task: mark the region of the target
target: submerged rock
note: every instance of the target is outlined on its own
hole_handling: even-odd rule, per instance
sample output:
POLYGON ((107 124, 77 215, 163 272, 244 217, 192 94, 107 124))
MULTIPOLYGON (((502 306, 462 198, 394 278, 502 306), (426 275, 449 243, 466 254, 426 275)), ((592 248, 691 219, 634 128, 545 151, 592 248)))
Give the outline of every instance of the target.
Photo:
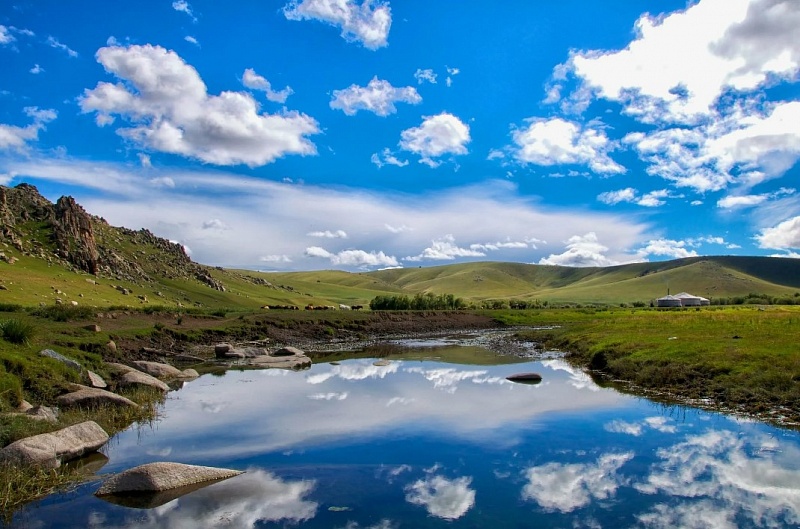
POLYGON ((35 464, 50 468, 57 468, 62 463, 95 451, 105 444, 109 438, 108 434, 94 421, 87 421, 53 432, 37 435, 19 440, 0 450, 0 460, 9 461, 14 463, 35 464))
POLYGON ((157 462, 138 466, 115 475, 106 480, 95 494, 99 496, 135 492, 159 492, 202 483, 208 483, 240 475, 242 471, 169 462, 157 462))
POLYGON ((508 376, 506 379, 513 382, 532 384, 536 384, 541 383, 542 377, 539 373, 521 373, 508 376))

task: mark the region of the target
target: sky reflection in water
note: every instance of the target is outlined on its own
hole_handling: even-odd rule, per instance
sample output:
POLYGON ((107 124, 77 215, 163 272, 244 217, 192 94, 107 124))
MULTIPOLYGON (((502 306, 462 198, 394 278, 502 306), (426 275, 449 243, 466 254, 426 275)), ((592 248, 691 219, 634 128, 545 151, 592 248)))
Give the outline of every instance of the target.
POLYGON ((297 373, 278 370, 231 372, 222 377, 205 376, 170 394, 161 420, 152 427, 124 432, 106 450, 110 460, 102 472, 117 472, 145 462, 165 460, 249 470, 245 475, 215 484, 151 510, 137 510, 110 504, 91 496, 98 483, 83 486, 73 494, 50 497, 17 518, 19 527, 286 527, 396 528, 405 527, 696 527, 715 528, 796 526, 800 521, 800 437, 797 433, 697 411, 662 406, 596 386, 589 377, 559 360, 495 366, 460 365, 428 361, 392 361, 384 367, 362 359, 314 366, 311 370, 297 373), (540 385, 520 385, 505 380, 508 374, 539 371, 544 377, 540 385))

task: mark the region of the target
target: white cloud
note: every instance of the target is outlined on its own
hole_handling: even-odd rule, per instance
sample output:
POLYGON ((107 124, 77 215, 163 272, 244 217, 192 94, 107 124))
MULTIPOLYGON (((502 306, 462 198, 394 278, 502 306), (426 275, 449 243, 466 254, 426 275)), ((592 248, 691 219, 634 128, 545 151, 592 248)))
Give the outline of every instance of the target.
POLYGON ((200 46, 199 42, 195 37, 191 36, 186 36, 185 35, 184 40, 199 47, 200 46))
POLYGON ((22 127, 4 124, 0 124, 0 151, 5 150, 15 150, 19 151, 27 148, 28 142, 34 141, 38 139, 39 131, 44 130, 47 123, 56 119, 57 115, 56 111, 51 109, 40 109, 37 107, 25 107, 24 111, 34 122, 26 126, 22 127))
POLYGON ((307 233, 307 236, 313 237, 324 238, 347 238, 347 233, 343 230, 330 231, 329 229, 324 231, 316 231, 307 233))
POLYGON ((460 73, 460 69, 456 68, 446 67, 446 68, 448 75, 446 79, 446 85, 447 87, 451 87, 453 82, 452 78, 459 74, 460 73))
POLYGON ((257 74, 254 69, 249 68, 244 71, 242 79, 243 85, 248 88, 261 91, 265 93, 267 99, 273 102, 284 104, 288 97, 295 92, 288 86, 282 90, 276 91, 273 89, 271 83, 265 78, 257 74))
POLYGON ((205 221, 202 225, 202 229, 207 230, 229 230, 230 228, 226 223, 219 219, 212 219, 205 221))
POLYGON ((462 477, 450 480, 438 475, 423 480, 419 480, 406 487, 406 500, 412 504, 425 506, 430 515, 449 520, 454 520, 464 516, 475 503, 475 490, 470 487, 472 481, 470 477, 462 477))
POLYGON ((292 259, 286 255, 267 255, 259 257, 259 261, 269 263, 291 263, 292 259))
POLYGON ((115 84, 101 82, 92 90, 87 89, 79 101, 83 112, 96 112, 99 125, 105 124, 116 113, 132 123, 132 127, 116 129, 119 135, 145 148, 195 158, 207 163, 222 165, 246 164, 250 166, 264 165, 287 154, 316 154, 316 147, 305 137, 319 132, 317 121, 307 115, 286 111, 280 114, 259 114, 258 105, 248 93, 225 91, 216 96, 208 94, 205 85, 195 69, 183 61, 176 53, 157 46, 102 47, 96 54, 99 63, 124 82, 115 84))
MULTIPOLYGON (((634 258, 626 253, 651 238, 649 227, 634 216, 588 211, 583 208, 545 206, 521 195, 512 181, 492 180, 479 185, 452 187, 411 196, 353 188, 293 184, 208 168, 182 169, 162 164, 144 168, 138 164, 92 162, 60 155, 46 158, 40 153, 22 157, 0 155, 0 172, 24 181, 63 185, 87 211, 105 218, 111 225, 144 227, 162 237, 183 242, 194 250, 194 260, 209 265, 261 268, 260 256, 285 254, 292 263, 274 262, 276 268, 299 270, 319 269, 320 260, 305 256, 309 240, 306 234, 313 229, 333 226, 348 233, 348 239, 325 239, 325 249, 333 254, 352 248, 383 251, 387 256, 416 256, 445 234, 451 234, 460 246, 469 250, 471 244, 486 244, 498 241, 528 241, 525 261, 537 261, 540 257, 563 251, 563 242, 576 233, 594 232, 610 249, 606 254, 611 262, 626 262, 634 258), (223 219, 230 228, 223 237, 213 238, 200 226, 210 218, 223 219), (155 187, 146 183, 152 178, 171 178, 173 188, 155 187), (253 241, 269 241, 268 247, 253 241)), ((498 258, 513 257, 519 250, 498 248, 498 258)), ((339 264, 339 269, 353 269, 339 264)))
POLYGON ((786 220, 773 227, 769 227, 761 230, 755 238, 760 248, 777 249, 784 250, 800 248, 800 215, 786 220))
MULTIPOLYGON (((476 251, 482 252, 489 251, 496 251, 502 249, 525 249, 529 248, 529 242, 505 240, 507 241, 500 241, 492 243, 476 243, 470 244, 470 249, 476 251)), ((531 246, 535 248, 535 243, 531 246)))
POLYGON ((139 160, 142 167, 147 168, 151 168, 152 166, 152 161, 150 156, 144 153, 137 153, 137 156, 139 160))
POLYGON ((37 63, 29 70, 30 73, 36 75, 45 72, 45 69, 43 68, 37 63))
POLYGON ((172 4, 173 9, 177 11, 182 12, 189 16, 194 22, 197 22, 197 18, 195 16, 189 3, 185 0, 175 0, 172 4))
POLYGON ((529 124, 525 129, 514 129, 512 136, 516 145, 513 149, 515 158, 521 162, 547 166, 565 164, 587 165, 595 172, 602 174, 610 174, 625 173, 625 168, 613 161, 607 153, 615 147, 615 143, 609 140, 602 128, 587 127, 582 129, 578 124, 558 118, 544 119, 532 118, 527 120, 529 124))
POLYGON ((773 77, 791 79, 800 68, 800 51, 796 46, 795 28, 800 24, 800 7, 792 0, 702 0, 682 11, 658 17, 645 14, 635 23, 636 37, 624 50, 612 52, 593 51, 576 53, 569 59, 569 69, 600 96, 624 104, 627 112, 645 121, 670 121, 693 122, 712 110, 718 98, 728 90, 751 91, 770 81, 773 77))
POLYGON ((376 0, 364 0, 360 3, 356 0, 293 0, 282 9, 286 19, 298 21, 308 19, 321 21, 342 29, 341 35, 345 40, 361 42, 366 48, 374 50, 388 45, 387 41, 392 21, 391 10, 387 2, 376 0))
POLYGON ((549 463, 541 466, 531 467, 524 472, 528 482, 524 487, 522 493, 523 499, 535 501, 545 510, 550 511, 571 512, 590 503, 592 499, 603 500, 613 497, 624 479, 617 474, 620 468, 634 457, 632 452, 620 454, 609 454, 601 456, 595 464, 569 464, 549 463))
POLYGON ((385 148, 379 153, 373 153, 371 157, 371 162, 379 168, 381 168, 386 165, 393 165, 399 167, 403 167, 409 164, 408 160, 401 160, 394 155, 389 148, 385 148))
POLYGON ((481 257, 486 255, 484 252, 476 250, 458 247, 456 243, 453 235, 449 234, 438 240, 433 240, 431 246, 425 249, 419 254, 415 256, 409 256, 404 258, 405 261, 417 262, 425 260, 452 260, 458 257, 481 257))
POLYGON ((6 26, 0 24, 0 44, 5 45, 10 43, 16 40, 11 34, 6 26))
POLYGON ((648 417, 642 423, 631 423, 619 420, 614 420, 604 425, 604 430, 615 433, 621 433, 634 436, 638 436, 642 435, 644 431, 644 426, 665 433, 675 433, 677 429, 674 424, 669 424, 668 419, 661 417, 648 417))
POLYGON ((701 519, 693 519, 692 527, 738 527, 734 520, 746 525, 765 527, 780 527, 800 524, 800 473, 793 462, 797 456, 797 449, 786 446, 787 450, 759 451, 762 446, 777 447, 774 439, 745 436, 735 432, 710 430, 704 434, 689 436, 685 441, 657 450, 659 461, 652 466, 645 480, 633 486, 640 492, 646 494, 669 495, 673 500, 669 505, 678 508, 667 510, 655 508, 653 512, 646 514, 649 527, 675 527, 690 519, 687 514, 698 514, 701 510, 694 505, 698 498, 702 498, 700 506, 714 505, 715 518, 721 522, 700 525, 701 519))
POLYGON ((395 267, 400 265, 395 257, 387 255, 381 251, 376 252, 372 251, 368 252, 356 249, 344 250, 334 254, 320 247, 308 247, 305 251, 305 255, 311 257, 317 257, 329 259, 332 265, 362 268, 381 267, 395 267))
POLYGON ((468 153, 466 146, 471 140, 468 125, 464 124, 459 118, 451 114, 444 112, 437 115, 423 117, 423 122, 419 127, 415 127, 402 131, 400 144, 401 148, 415 153, 421 156, 421 162, 434 167, 441 163, 435 159, 447 154, 458 155, 463 155, 468 153))
POLYGON ((379 80, 376 75, 365 88, 354 84, 345 89, 333 91, 333 97, 330 103, 330 108, 342 110, 346 115, 354 115, 360 110, 366 110, 374 113, 379 116, 385 116, 396 113, 395 103, 400 102, 412 104, 417 104, 421 102, 422 98, 414 87, 410 86, 399 88, 393 87, 387 80, 379 80))
POLYGON ((416 79, 419 85, 425 82, 433 84, 437 84, 437 74, 431 69, 417 69, 414 74, 414 78, 416 79))
POLYGON ((730 195, 718 200, 717 205, 720 208, 726 208, 726 209, 756 206, 771 200, 779 198, 783 196, 796 194, 796 190, 792 188, 781 188, 774 192, 755 195, 730 195))
POLYGON ((549 257, 540 259, 539 264, 580 267, 603 266, 612 266, 620 263, 606 256, 609 248, 601 244, 595 232, 589 232, 582 236, 576 235, 569 238, 566 243, 566 251, 560 254, 551 254, 549 257))
POLYGON ((614 205, 623 202, 632 202, 636 199, 638 192, 636 189, 628 187, 620 190, 601 193, 596 197, 599 201, 609 205, 614 205))
POLYGON ((50 35, 46 41, 48 45, 54 48, 63 50, 67 53, 69 57, 76 58, 79 54, 74 50, 73 50, 66 45, 60 42, 50 35))
POLYGON ((331 392, 327 393, 319 393, 308 395, 308 398, 312 400, 321 400, 332 401, 330 400, 340 401, 345 400, 348 396, 348 392, 331 392))
POLYGON ((665 239, 662 238, 649 241, 646 245, 637 251, 638 255, 642 258, 652 255, 662 256, 675 259, 680 258, 693 257, 697 256, 696 250, 688 250, 684 247, 688 244, 684 241, 680 241, 665 239))
POLYGON ((666 203, 663 199, 669 197, 670 195, 669 191, 665 189, 650 192, 638 199, 636 203, 641 206, 646 207, 657 207, 662 205, 666 203))

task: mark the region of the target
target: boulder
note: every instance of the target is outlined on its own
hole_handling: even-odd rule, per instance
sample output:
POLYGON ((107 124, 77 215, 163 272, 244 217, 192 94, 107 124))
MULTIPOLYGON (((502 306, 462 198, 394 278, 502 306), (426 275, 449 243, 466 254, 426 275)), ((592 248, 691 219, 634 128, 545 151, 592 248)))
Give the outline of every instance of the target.
POLYGON ((229 359, 233 358, 234 359, 243 359, 246 357, 244 353, 240 351, 235 350, 231 350, 225 353, 224 352, 223 358, 229 359))
POLYGON ((130 372, 138 372, 139 370, 135 368, 119 363, 110 362, 106 363, 106 367, 116 375, 123 375, 130 372))
POLYGON ((164 363, 145 361, 134 361, 133 364, 142 371, 152 376, 159 378, 177 378, 181 376, 181 371, 173 366, 164 363))
POLYGON ((100 326, 96 324, 92 324, 84 326, 84 329, 88 330, 92 332, 100 332, 101 330, 100 326))
POLYGON ((25 415, 31 419, 44 421, 52 423, 56 423, 58 420, 58 410, 54 408, 40 405, 31 408, 25 412, 25 415))
POLYGON ((117 347, 116 343, 112 340, 108 340, 110 341, 106 344, 106 348, 108 352, 112 353, 116 353, 117 351, 117 347))
POLYGON ((50 349, 45 349, 40 351, 40 355, 46 357, 52 358, 77 371, 82 371, 82 366, 76 361, 70 358, 64 356, 57 352, 50 349))
POLYGON ((267 351, 265 348, 253 347, 242 347, 233 349, 228 352, 234 352, 243 354, 245 358, 253 358, 261 356, 267 355, 267 351))
POLYGON ((186 379, 191 378, 198 378, 200 375, 195 369, 189 368, 182 371, 181 374, 180 378, 186 379))
POLYGON ((392 363, 389 360, 385 359, 381 359, 374 362, 373 363, 374 366, 379 367, 388 366, 392 363))
POLYGON ((57 431, 38 435, 19 440, 0 450, 0 460, 7 461, 18 464, 35 464, 50 468, 57 468, 62 463, 95 451, 105 444, 109 438, 108 434, 96 423, 92 421, 87 421, 57 431))
POLYGON ((305 356, 306 354, 305 352, 295 347, 288 346, 279 349, 271 353, 271 356, 279 356, 283 357, 290 356, 305 356))
POLYGON ((291 369, 295 370, 308 368, 312 364, 311 359, 306 356, 285 357, 263 356, 250 359, 249 362, 251 365, 268 368, 276 368, 291 369))
POLYGON ((89 370, 88 369, 86 373, 92 387, 104 389, 108 387, 108 386, 104 379, 95 373, 89 370))
POLYGON ((230 344, 226 343, 219 343, 214 346, 214 350, 216 358, 225 358, 225 354, 229 352, 233 348, 230 344))
POLYGON ((56 399, 59 406, 66 408, 74 406, 86 407, 90 408, 105 405, 111 405, 133 407, 138 407, 138 404, 125 397, 103 389, 74 385, 77 386, 73 392, 60 396, 56 399))
POLYGON ((165 392, 169 392, 169 387, 162 381, 152 376, 142 372, 134 370, 123 375, 116 381, 122 387, 138 385, 151 387, 165 392))
POLYGON ((99 496, 132 492, 158 492, 200 483, 222 480, 242 474, 242 471, 210 467, 167 462, 157 462, 138 466, 115 475, 106 480, 95 494, 99 496))

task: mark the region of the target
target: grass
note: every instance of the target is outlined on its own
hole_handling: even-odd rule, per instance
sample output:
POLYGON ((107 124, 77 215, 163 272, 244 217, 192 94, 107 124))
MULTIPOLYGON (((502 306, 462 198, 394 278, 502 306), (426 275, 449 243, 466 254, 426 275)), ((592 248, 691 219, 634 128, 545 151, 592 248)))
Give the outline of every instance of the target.
POLYGON ((10 320, 0 321, 0 335, 6 340, 14 344, 26 344, 30 343, 31 339, 34 335, 36 331, 36 327, 30 322, 18 319, 8 319, 10 320))
POLYGON ((753 413, 773 422, 800 423, 800 353, 796 341, 800 328, 800 309, 793 307, 750 308, 711 308, 684 310, 623 309, 599 311, 542 311, 538 313, 498 315, 500 319, 509 323, 533 325, 559 325, 558 328, 526 332, 527 338, 539 340, 552 347, 567 351, 569 360, 585 367, 603 372, 607 378, 622 380, 639 388, 656 391, 694 402, 708 400, 730 409, 753 413))
POLYGON ((18 466, 7 463, 0 463, 0 511, 3 521, 7 524, 11 524, 14 512, 25 504, 29 502, 56 492, 64 491, 74 486, 83 478, 78 469, 64 466, 56 469, 48 469, 35 466, 18 466))

